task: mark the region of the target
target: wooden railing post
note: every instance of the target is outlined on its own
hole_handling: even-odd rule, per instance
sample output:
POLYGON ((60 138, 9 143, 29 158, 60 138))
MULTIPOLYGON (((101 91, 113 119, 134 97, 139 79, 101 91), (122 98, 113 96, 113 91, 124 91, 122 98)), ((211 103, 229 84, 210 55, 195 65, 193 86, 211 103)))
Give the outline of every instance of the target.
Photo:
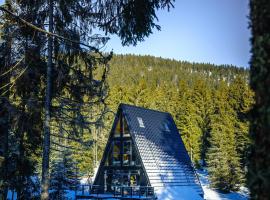
POLYGON ((84 185, 82 185, 82 195, 84 195, 84 185))

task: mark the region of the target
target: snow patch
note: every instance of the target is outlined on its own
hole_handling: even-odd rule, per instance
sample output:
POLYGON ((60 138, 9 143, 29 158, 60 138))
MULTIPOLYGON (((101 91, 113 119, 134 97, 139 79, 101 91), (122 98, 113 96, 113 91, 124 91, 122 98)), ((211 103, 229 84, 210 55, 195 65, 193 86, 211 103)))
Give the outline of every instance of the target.
POLYGON ((225 193, 221 193, 221 192, 214 189, 210 188, 210 182, 208 178, 209 176, 207 172, 207 170, 198 170, 197 173, 199 177, 202 187, 203 187, 204 195, 205 200, 248 200, 249 198, 249 193, 247 188, 243 187, 240 188, 240 191, 236 192, 225 193))
POLYGON ((197 200, 201 200, 204 199, 200 196, 198 194, 192 187, 186 186, 176 186, 172 187, 163 187, 155 188, 155 192, 159 200, 197 200))
MULTIPOLYGON (((197 173, 199 177, 204 193, 204 199, 207 200, 248 200, 249 198, 249 192, 247 188, 243 187, 241 187, 239 192, 221 193, 221 192, 211 188, 210 187, 209 174, 208 176, 207 170, 198 170, 197 173)), ((158 198, 158 200, 202 200, 203 198, 198 195, 198 191, 197 193, 192 187, 188 186, 172 186, 168 187, 155 187, 155 192, 158 198)), ((70 199, 75 199, 75 191, 69 190, 65 190, 66 194, 65 195, 67 199, 72 200, 70 199)), ((9 190, 7 199, 10 200, 12 199, 12 192, 13 191, 9 190)), ((85 178, 80 181, 82 185, 86 183, 87 183, 87 178, 85 178)), ((16 200, 17 195, 15 191, 13 194, 13 199, 16 200)), ((78 190, 78 194, 82 193, 78 190)))

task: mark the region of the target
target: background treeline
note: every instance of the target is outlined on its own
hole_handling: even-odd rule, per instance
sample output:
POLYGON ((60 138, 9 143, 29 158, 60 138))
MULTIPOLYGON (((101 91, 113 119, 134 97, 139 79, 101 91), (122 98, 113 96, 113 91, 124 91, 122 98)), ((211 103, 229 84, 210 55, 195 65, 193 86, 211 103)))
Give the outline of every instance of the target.
MULTIPOLYGON (((250 142, 248 132, 249 125, 248 120, 248 113, 253 103, 253 93, 249 87, 249 71, 244 69, 231 66, 218 66, 207 63, 192 63, 154 57, 150 56, 114 55, 109 64, 110 68, 104 84, 110 89, 102 90, 100 96, 107 96, 99 104, 99 97, 94 97, 89 93, 77 98, 71 98, 70 91, 77 91, 73 83, 79 76, 70 71, 69 77, 74 77, 61 87, 62 91, 60 96, 52 100, 51 141, 51 159, 50 172, 51 176, 50 187, 55 192, 51 194, 54 199, 61 199, 67 189, 71 189, 78 185, 78 177, 89 177, 93 175, 94 169, 101 158, 114 117, 117 108, 120 103, 127 103, 168 112, 172 114, 192 160, 198 168, 207 167, 211 180, 212 186, 225 191, 236 190, 245 183, 245 178, 247 171, 247 160, 250 142)), ((5 113, 14 112, 8 138, 9 160, 6 177, 8 187, 17 191, 24 188, 29 190, 28 196, 34 195, 33 191, 39 191, 39 180, 32 177, 41 175, 41 138, 43 113, 39 108, 43 102, 42 95, 35 91, 36 86, 31 90, 24 90, 25 84, 32 85, 28 76, 33 76, 35 71, 30 71, 23 76, 25 81, 19 82, 1 99, 8 111, 2 109, 2 120, 5 113), (25 129, 17 129, 21 126, 25 129)), ((97 63, 92 75, 93 84, 99 84, 103 74, 103 68, 97 63)), ((80 73, 86 73, 86 67, 81 63, 80 73)), ((14 78, 15 74, 7 79, 7 83, 14 78)), ((41 82, 39 87, 43 88, 45 83, 41 82)), ((25 65, 19 65, 23 69, 25 65)), ((82 62, 78 59, 78 63, 82 62)))
MULTIPOLYGON (((245 177, 247 170, 247 159, 250 141, 248 133, 249 128, 248 117, 248 113, 253 103, 253 93, 249 87, 249 71, 244 69, 231 66, 218 66, 207 63, 192 63, 160 58, 149 56, 119 55, 115 55, 110 63, 110 71, 108 77, 108 82, 110 90, 108 98, 106 102, 112 111, 116 111, 119 103, 127 103, 168 112, 172 114, 192 160, 198 168, 207 166, 211 178, 212 186, 226 191, 233 190, 237 190, 239 186, 245 183, 245 177)), ((112 124, 111 118, 106 122, 107 126, 112 124)), ((103 130, 103 134, 107 134, 108 130, 103 130)))
MULTIPOLYGON (((87 104, 89 97, 85 95, 81 110, 87 121, 92 123, 80 122, 80 118, 73 116, 72 120, 53 120, 52 126, 51 186, 58 196, 63 194, 65 189, 72 189, 77 183, 77 177, 92 177, 102 155, 119 103, 126 103, 167 112, 172 114, 191 158, 197 168, 208 168, 212 186, 224 191, 237 190, 246 183, 246 178, 250 141, 248 132, 249 130, 248 113, 253 103, 253 93, 248 85, 249 79, 248 70, 231 66, 220 66, 204 63, 192 63, 160 58, 149 56, 121 55, 114 55, 109 64, 110 68, 106 81, 109 89, 105 102, 106 110, 104 115, 100 119, 98 114, 103 106, 87 104), (80 135, 77 139, 73 136, 80 135), (73 133, 71 138, 69 131, 73 133)), ((70 109, 77 104, 73 102, 65 103, 63 107, 57 100, 54 104, 63 109, 60 116, 71 115, 74 110, 70 109)), ((99 67, 92 73, 95 78, 100 77, 101 71, 99 67)), ((65 99, 65 94, 61 97, 65 99)))

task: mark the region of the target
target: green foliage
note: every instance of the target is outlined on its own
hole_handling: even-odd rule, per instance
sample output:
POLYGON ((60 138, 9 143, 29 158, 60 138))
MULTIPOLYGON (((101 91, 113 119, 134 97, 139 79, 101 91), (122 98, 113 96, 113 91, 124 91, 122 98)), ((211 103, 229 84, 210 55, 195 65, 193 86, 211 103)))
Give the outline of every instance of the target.
MULTIPOLYGON (((37 156, 40 152, 42 130, 44 125, 42 173, 42 199, 48 199, 49 166, 50 150, 56 150, 59 145, 57 138, 61 137, 78 144, 69 143, 65 148, 69 148, 81 145, 90 149, 93 141, 92 131, 95 126, 103 126, 102 121, 103 114, 107 112, 105 102, 107 91, 106 79, 108 70, 108 62, 113 55, 100 53, 100 49, 109 38, 98 35, 93 35, 93 30, 100 29, 120 36, 124 44, 135 44, 151 34, 153 28, 160 28, 155 22, 157 9, 173 6, 170 0, 148 1, 77 1, 73 0, 65 1, 24 1, 6 0, 3 8, 1 5, 1 17, 0 21, 2 42, 0 53, 1 57, 0 76, 6 76, 0 80, 0 107, 8 107, 1 114, 0 118, 1 140, 0 146, 4 153, 4 167, 0 174, 4 179, 4 190, 16 187, 19 200, 25 198, 28 186, 25 182, 37 169, 37 156), (11 175, 17 182, 10 183, 8 176, 8 167, 13 164, 11 168, 15 175, 11 175), (55 34, 45 34, 48 21, 50 31, 55 34), (10 155, 14 155, 16 161, 8 162, 10 155), (17 144, 14 152, 8 147, 17 144), (50 137, 51 131, 53 138, 50 146, 50 137), (94 75, 95 70, 100 72, 94 75), (43 108, 45 98, 45 110, 43 108)), ((130 100, 136 102, 141 101, 135 96, 130 96, 130 100)), ((80 162, 80 166, 84 172, 87 165, 80 162)), ((137 90, 139 97, 143 91, 137 90)))
POLYGON ((66 190, 73 190, 77 187, 79 183, 77 175, 77 165, 72 158, 71 154, 72 152, 68 149, 64 150, 63 148, 62 150, 58 150, 60 151, 58 157, 52 161, 50 185, 50 189, 53 191, 50 194, 50 198, 60 200, 64 198, 65 198, 66 190))
MULTIPOLYGON (((96 157, 100 160, 114 116, 111 111, 115 111, 120 103, 127 103, 172 113, 189 153, 197 167, 208 166, 213 186, 225 191, 235 190, 242 184, 247 162, 247 152, 250 143, 248 135, 248 118, 247 114, 253 102, 253 94, 247 85, 248 79, 248 70, 243 69, 232 66, 217 66, 207 63, 193 63, 157 58, 149 56, 117 55, 110 62, 111 67, 109 74, 107 65, 112 55, 103 55, 95 48, 86 50, 81 44, 54 39, 54 59, 52 83, 52 109, 51 124, 52 175, 56 175, 58 170, 63 166, 64 160, 55 152, 60 147, 71 151, 67 158, 76 162, 81 175, 92 175, 96 157), (65 146, 60 142, 59 138, 65 139, 65 146)), ((34 34, 23 26, 10 26, 15 21, 6 19, 4 23, 0 22, 5 28, 1 35, 4 40, 0 53, 4 59, 1 59, 0 72, 4 73, 13 66, 23 57, 23 62, 19 63, 16 69, 6 77, 1 79, 1 108, 9 108, 0 110, 1 146, 7 141, 8 149, 6 157, 16 160, 15 165, 9 169, 16 174, 5 184, 23 194, 19 190, 29 187, 24 182, 37 170, 40 152, 42 125, 44 116, 43 107, 46 60, 46 40, 43 34, 34 34), (2 89, 2 85, 9 84, 18 79, 12 87, 2 89), (12 32, 16 34, 11 44, 8 35, 12 32), (7 130, 7 138, 2 134, 2 130, 7 130), (16 76, 26 69, 22 76, 16 76), (7 50, 12 49, 12 53, 7 50)), ((163 8, 170 5, 170 1, 128 1, 118 4, 114 1, 97 1, 97 7, 91 5, 91 1, 80 4, 81 1, 55 1, 55 33, 75 40, 97 45, 103 45, 106 41, 106 37, 101 37, 96 40, 88 37, 94 28, 100 28, 110 33, 119 34, 124 44, 135 44, 151 33, 153 28, 160 28, 155 23, 155 9, 163 8), (80 27, 76 26, 78 21, 82 22, 80 27)), ((46 21, 47 13, 46 1, 22 1, 18 2, 12 1, 16 12, 30 22, 42 27, 46 21)), ((1 171, 1 178, 5 175, 5 171, 1 171)), ((65 174, 57 174, 65 179, 65 174)))
POLYGON ((215 105, 213 114, 211 116, 211 122, 210 141, 210 146, 207 153, 207 164, 209 172, 211 183, 212 186, 221 190, 228 192, 231 190, 237 190, 243 181, 243 172, 240 167, 239 156, 236 151, 237 145, 236 147, 235 131, 234 122, 236 119, 234 114, 234 110, 229 106, 228 90, 222 82, 215 95, 215 105))
POLYGON ((96 1, 101 4, 99 13, 101 13, 99 17, 102 22, 102 24, 98 26, 109 33, 117 34, 121 39, 123 45, 135 45, 139 42, 142 41, 152 33, 152 29, 156 28, 160 31, 160 26, 156 24, 155 20, 157 19, 156 10, 162 8, 168 8, 173 7, 172 2, 175 0, 160 0, 150 1, 146 0, 130 1, 126 1, 116 2, 112 0, 107 0, 105 4, 101 1, 96 1))
MULTIPOLYGON (((43 91, 38 91, 41 85, 42 74, 36 68, 44 68, 44 62, 42 61, 40 52, 41 46, 37 46, 38 40, 42 40, 42 36, 38 35, 32 41, 31 45, 29 45, 29 35, 31 35, 25 28, 15 26, 12 19, 9 15, 5 14, 1 21, 4 27, 0 53, 1 55, 0 74, 1 74, 0 81, 1 88, 0 91, 0 106, 1 108, 0 121, 5 123, 0 123, 0 149, 3 144, 3 147, 5 159, 4 166, 1 170, 0 175, 0 179, 4 179, 4 194, 8 187, 17 191, 18 198, 26 198, 26 196, 31 197, 29 194, 33 185, 30 176, 34 176, 40 151, 42 123, 41 108, 39 98, 43 91)), ((38 19, 30 17, 37 14, 36 10, 30 13, 25 12, 25 9, 33 9, 33 5, 26 6, 22 4, 20 14, 32 19, 32 23, 40 25, 38 19)), ((16 3, 10 0, 5 2, 6 8, 12 11, 18 9, 16 3)))
MULTIPOLYGON (((209 64, 190 63, 166 59, 157 58, 149 56, 117 55, 110 62, 111 66, 108 78, 108 82, 110 89, 109 95, 106 102, 111 110, 115 111, 117 107, 121 102, 169 112, 173 115, 186 147, 193 161, 197 167, 208 166, 213 188, 214 187, 225 191, 236 190, 245 182, 245 178, 247 162, 246 158, 250 143, 248 135, 248 117, 247 113, 253 104, 253 94, 248 85, 248 71, 243 69, 230 66, 217 66, 209 64)), ((113 118, 109 118, 109 124, 112 123, 113 118)), ((109 129, 103 131, 108 133, 109 129)))

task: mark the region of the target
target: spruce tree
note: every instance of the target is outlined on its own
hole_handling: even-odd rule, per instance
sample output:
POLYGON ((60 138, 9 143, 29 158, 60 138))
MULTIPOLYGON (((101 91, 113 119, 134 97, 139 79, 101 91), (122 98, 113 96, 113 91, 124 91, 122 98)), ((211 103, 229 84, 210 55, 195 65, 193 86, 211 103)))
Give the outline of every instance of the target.
POLYGON ((65 199, 65 195, 67 194, 67 190, 76 190, 76 186, 77 188, 79 183, 77 176, 77 171, 76 167, 77 167, 73 160, 71 156, 71 151, 67 149, 62 149, 58 158, 55 159, 52 163, 50 178, 50 188, 52 191, 50 194, 50 198, 60 200, 65 199))
MULTIPOLYGON (((37 67, 42 67, 41 52, 42 45, 38 45, 40 38, 39 33, 30 39, 29 35, 33 35, 23 27, 15 25, 14 18, 7 13, 5 13, 6 18, 4 18, 5 23, 8 23, 9 31, 3 36, 10 38, 9 46, 5 47, 4 51, 10 51, 9 62, 8 68, 5 69, 1 74, 7 82, 8 87, 1 89, 1 102, 4 98, 8 104, 2 106, 7 109, 9 118, 8 125, 5 129, 7 135, 5 143, 8 148, 8 169, 5 174, 9 181, 8 187, 12 189, 16 189, 18 199, 23 199, 29 196, 33 184, 31 177, 35 172, 35 166, 37 161, 36 157, 38 154, 41 141, 40 134, 41 126, 41 110, 38 95, 41 94, 37 92, 40 85, 40 81, 41 73, 38 72, 37 67)), ((33 6, 24 4, 23 2, 17 3, 13 1, 6 1, 4 8, 16 13, 29 19, 33 20, 32 23, 38 24, 38 18, 32 18, 37 12, 33 6), (32 10, 32 12, 28 12, 26 11, 32 10)))
MULTIPOLYGON (((10 75, 11 74, 7 73, 9 68, 11 64, 11 51, 12 41, 10 35, 11 31, 12 31, 11 27, 8 23, 10 19, 9 19, 8 15, 4 15, 0 22, 1 29, 0 36, 1 43, 0 44, 0 87, 1 87, 0 92, 1 96, 0 97, 0 145, 1 152, 0 175, 0 193, 4 196, 0 197, 4 199, 7 194, 9 183, 8 177, 9 173, 8 169, 9 167, 9 129, 9 111, 10 105, 8 97, 9 93, 5 86, 6 85, 8 86, 10 79, 10 75)), ((9 4, 9 0, 4 3, 9 4)))
POLYGON ((237 76, 235 80, 233 80, 229 87, 229 102, 231 106, 236 114, 235 127, 235 134, 236 146, 237 152, 240 157, 242 170, 246 172, 247 170, 247 157, 249 153, 250 145, 250 138, 248 133, 249 129, 249 117, 248 113, 250 110, 252 106, 254 100, 253 99, 253 93, 249 87, 246 78, 244 77, 237 76))
POLYGON ((240 167, 240 159, 237 153, 236 148, 235 140, 234 123, 235 117, 233 111, 228 102, 228 90, 223 82, 222 82, 220 87, 217 91, 215 95, 215 103, 214 112, 211 119, 210 146, 207 153, 207 165, 209 173, 212 186, 223 191, 228 192, 232 190, 238 190, 241 185, 243 181, 243 173, 240 167))

